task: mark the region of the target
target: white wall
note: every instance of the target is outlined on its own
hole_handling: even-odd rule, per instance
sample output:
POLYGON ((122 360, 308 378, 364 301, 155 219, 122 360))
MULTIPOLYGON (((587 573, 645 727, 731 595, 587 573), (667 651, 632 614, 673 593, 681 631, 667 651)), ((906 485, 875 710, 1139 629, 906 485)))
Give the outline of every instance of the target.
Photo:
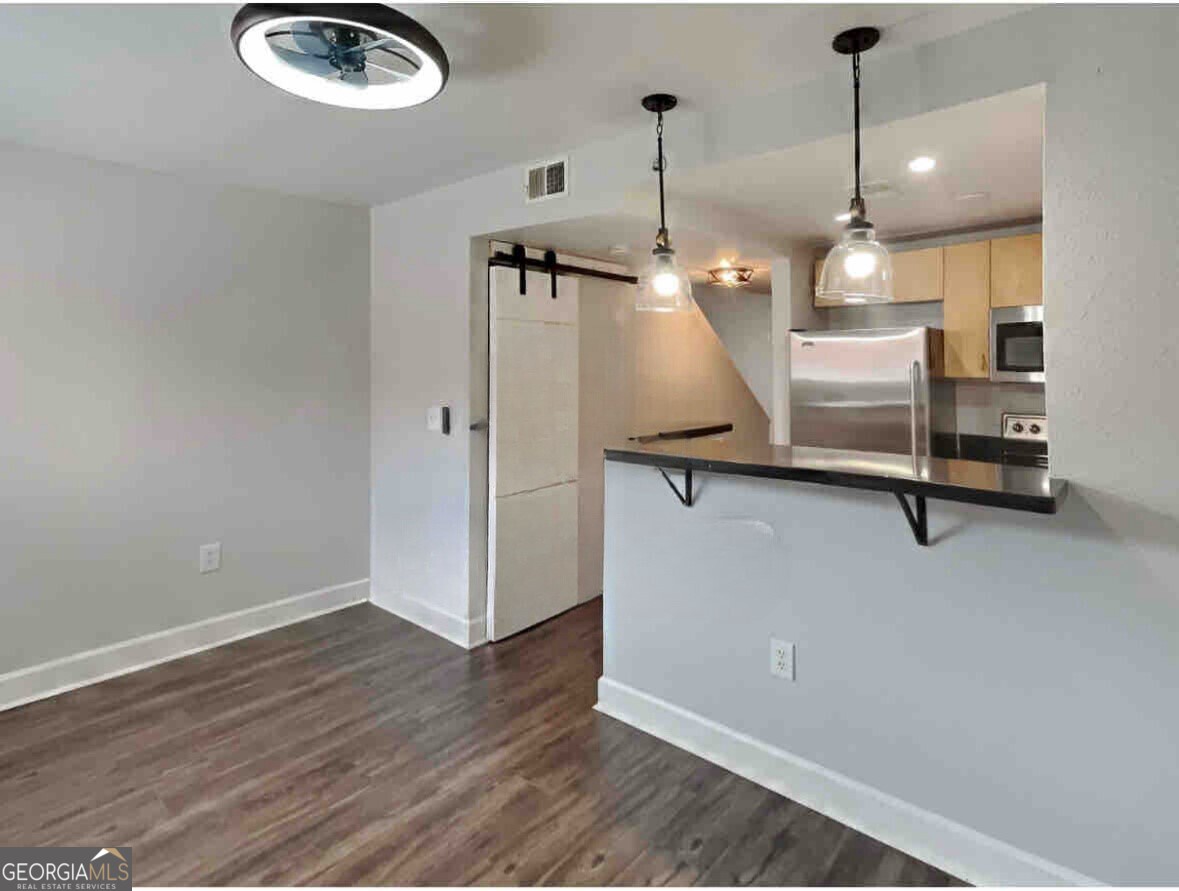
POLYGON ((368 576, 368 215, 366 210, 243 190, 195 185, 171 177, 39 151, 2 146, 0 157, 0 505, 0 671, 15 669, 341 583, 368 576), (223 543, 223 567, 217 574, 197 574, 198 546, 214 540, 223 543))

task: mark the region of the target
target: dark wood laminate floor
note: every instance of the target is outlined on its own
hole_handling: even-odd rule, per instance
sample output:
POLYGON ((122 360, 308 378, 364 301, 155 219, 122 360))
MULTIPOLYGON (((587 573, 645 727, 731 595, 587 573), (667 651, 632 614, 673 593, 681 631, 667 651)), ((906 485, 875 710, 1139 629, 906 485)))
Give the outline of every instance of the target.
POLYGON ((944 873, 687 753, 591 710, 601 665, 601 608, 595 601, 501 644, 468 653, 366 604, 0 714, 0 843, 7 845, 114 844, 133 846, 137 885, 379 884, 959 884, 944 873))

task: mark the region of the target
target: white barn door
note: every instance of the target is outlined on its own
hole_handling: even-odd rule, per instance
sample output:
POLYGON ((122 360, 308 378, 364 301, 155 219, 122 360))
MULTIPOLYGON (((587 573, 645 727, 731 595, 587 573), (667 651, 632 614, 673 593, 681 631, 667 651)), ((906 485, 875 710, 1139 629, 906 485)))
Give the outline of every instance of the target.
POLYGON ((518 270, 494 266, 490 271, 490 400, 488 536, 488 637, 498 641, 576 605, 578 597, 578 280, 559 275, 557 298, 553 300, 548 273, 527 272, 527 294, 520 295, 518 270))

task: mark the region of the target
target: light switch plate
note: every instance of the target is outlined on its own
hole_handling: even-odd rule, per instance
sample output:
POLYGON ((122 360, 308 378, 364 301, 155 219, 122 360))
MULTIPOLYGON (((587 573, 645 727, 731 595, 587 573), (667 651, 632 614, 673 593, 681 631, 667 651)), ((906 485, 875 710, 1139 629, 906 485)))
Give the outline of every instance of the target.
POLYGON ((427 418, 427 430, 431 432, 436 432, 445 435, 450 435, 450 407, 443 404, 429 407, 427 418))
POLYGON ((219 571, 221 564, 221 544, 218 542, 201 546, 199 552, 199 570, 201 574, 219 571))

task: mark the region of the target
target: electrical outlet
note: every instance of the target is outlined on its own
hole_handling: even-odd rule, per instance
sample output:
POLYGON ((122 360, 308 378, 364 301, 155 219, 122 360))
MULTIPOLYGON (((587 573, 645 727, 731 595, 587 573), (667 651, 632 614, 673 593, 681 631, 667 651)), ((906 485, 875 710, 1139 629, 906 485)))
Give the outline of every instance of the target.
POLYGON ((221 544, 218 542, 201 546, 199 552, 199 569, 200 573, 209 573, 219 570, 221 565, 221 544))
POLYGON ((770 672, 775 676, 795 681, 795 647, 793 643, 785 642, 775 639, 770 640, 770 672))

